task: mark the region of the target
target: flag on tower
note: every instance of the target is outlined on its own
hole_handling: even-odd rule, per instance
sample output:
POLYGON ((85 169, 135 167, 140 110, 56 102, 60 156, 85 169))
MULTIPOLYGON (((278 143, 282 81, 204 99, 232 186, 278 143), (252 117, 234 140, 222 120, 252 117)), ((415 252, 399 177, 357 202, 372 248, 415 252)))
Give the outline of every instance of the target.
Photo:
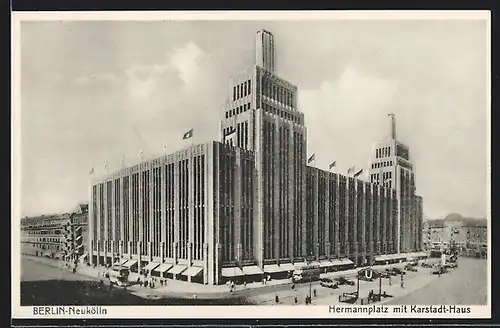
POLYGON ((333 161, 329 166, 329 170, 330 170, 336 166, 336 161, 333 161))
POLYGON ((359 171, 354 174, 355 179, 356 178, 360 175, 362 174, 363 170, 364 169, 360 169, 359 171))
POLYGON ((307 164, 308 164, 315 160, 315 154, 312 154, 308 159, 307 164))
POLYGON ((194 129, 190 129, 190 130, 185 133, 184 132, 183 139, 183 140, 187 139, 192 138, 194 133, 194 129))
POLYGON ((90 175, 94 174, 94 167, 92 167, 89 173, 90 175))

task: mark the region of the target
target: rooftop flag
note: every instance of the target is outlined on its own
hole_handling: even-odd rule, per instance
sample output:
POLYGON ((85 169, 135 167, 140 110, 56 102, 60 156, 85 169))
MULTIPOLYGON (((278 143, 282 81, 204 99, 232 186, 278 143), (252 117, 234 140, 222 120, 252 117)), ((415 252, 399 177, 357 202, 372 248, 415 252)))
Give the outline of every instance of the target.
POLYGON ((194 133, 194 129, 190 129, 190 130, 185 133, 184 132, 183 139, 183 140, 188 139, 193 137, 194 133))
POLYGON ((354 172, 355 166, 350 167, 347 171, 347 174, 352 174, 350 173, 354 172))
POLYGON ((308 159, 307 163, 309 164, 310 163, 315 160, 315 154, 312 154, 308 159))

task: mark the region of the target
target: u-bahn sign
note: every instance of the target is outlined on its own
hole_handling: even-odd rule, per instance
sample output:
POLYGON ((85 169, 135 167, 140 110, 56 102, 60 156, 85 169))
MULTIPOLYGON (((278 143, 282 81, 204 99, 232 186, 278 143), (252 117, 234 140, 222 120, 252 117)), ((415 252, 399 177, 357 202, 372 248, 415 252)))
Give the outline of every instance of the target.
POLYGON ((358 272, 358 279, 362 280, 371 281, 379 278, 380 277, 380 273, 377 271, 371 268, 366 268, 359 271, 358 272))

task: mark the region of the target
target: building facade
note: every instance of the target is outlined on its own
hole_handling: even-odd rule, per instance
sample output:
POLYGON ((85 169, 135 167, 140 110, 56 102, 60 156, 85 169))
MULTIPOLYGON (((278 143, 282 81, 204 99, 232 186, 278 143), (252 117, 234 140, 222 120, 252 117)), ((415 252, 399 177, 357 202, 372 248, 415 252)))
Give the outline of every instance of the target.
POLYGON ((88 204, 79 204, 76 210, 70 213, 26 217, 21 219, 21 252, 26 255, 43 256, 68 261, 82 260, 85 255, 85 245, 87 244, 88 232, 88 224, 87 220, 88 216, 88 204))
POLYGON ((229 79, 228 96, 221 120, 221 140, 200 144, 132 166, 93 180, 90 187, 89 258, 92 264, 103 265, 118 263, 138 272, 149 271, 152 275, 206 284, 221 284, 228 280, 261 280, 263 275, 282 275, 308 263, 319 263, 326 271, 372 263, 376 255, 396 253, 398 206, 396 191, 386 186, 320 170, 306 165, 306 129, 304 115, 297 107, 297 87, 275 75, 274 38, 270 32, 262 30, 257 33, 255 63, 229 79))
POLYGON ((427 238, 426 245, 428 249, 442 250, 452 247, 457 248, 462 254, 471 256, 486 257, 488 239, 487 238, 487 223, 485 219, 467 218, 455 213, 449 215, 444 219, 429 220, 425 223, 425 227, 427 238))

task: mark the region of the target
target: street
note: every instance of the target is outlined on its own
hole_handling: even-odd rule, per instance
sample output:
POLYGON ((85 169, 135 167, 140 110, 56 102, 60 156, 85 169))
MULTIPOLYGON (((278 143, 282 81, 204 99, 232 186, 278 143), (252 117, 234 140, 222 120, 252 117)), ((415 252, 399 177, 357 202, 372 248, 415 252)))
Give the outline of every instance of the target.
POLYGON ((119 287, 110 287, 106 279, 102 284, 99 279, 90 277, 56 267, 59 263, 53 260, 41 258, 32 258, 23 256, 21 262, 21 306, 42 305, 245 305, 249 303, 239 296, 229 299, 189 299, 173 297, 167 295, 152 299, 141 297, 119 287))
POLYGON ((443 275, 426 286, 408 295, 387 302, 388 305, 413 304, 430 305, 450 304, 459 305, 487 305, 487 260, 470 258, 461 258, 459 261, 459 267, 443 275))
MULTIPOLYGON (((430 268, 417 267, 418 272, 407 272, 404 277, 404 288, 400 288, 400 276, 393 276, 391 286, 388 279, 382 279, 382 293, 385 291, 394 297, 383 302, 388 305, 413 304, 426 305, 445 304, 468 305, 479 305, 487 303, 487 261, 469 258, 460 258, 458 267, 440 276, 430 274, 430 268)), ((306 297, 309 293, 309 284, 296 285, 295 291, 291 289, 288 285, 286 289, 282 288, 256 294, 250 294, 249 300, 255 303, 268 305, 275 304, 275 298, 277 294, 281 305, 293 305, 296 297, 299 305, 303 305, 306 297)), ((332 289, 320 286, 319 282, 314 282, 311 289, 316 289, 317 297, 312 298, 312 305, 323 305, 340 304, 338 298, 342 293, 355 292, 357 286, 341 286, 337 289, 332 289)), ((367 297, 370 290, 378 294, 379 284, 378 280, 373 282, 360 281, 360 297, 367 297)), ((356 282, 355 276, 347 277, 356 282)), ((382 267, 374 267, 379 270, 386 270, 382 267)))
MULTIPOLYGON (((23 257, 21 269, 21 301, 23 305, 43 305, 77 304, 130 305, 235 305, 251 304, 268 305, 276 304, 275 297, 279 296, 279 304, 294 305, 296 296, 298 305, 303 305, 308 294, 316 292, 316 296, 312 298, 312 305, 327 305, 339 303, 338 297, 343 293, 356 291, 356 286, 341 285, 337 290, 320 286, 319 282, 296 284, 293 290, 290 283, 260 288, 245 289, 240 285, 232 295, 232 299, 227 298, 227 293, 220 293, 220 299, 186 299, 166 294, 150 299, 141 296, 150 290, 134 286, 126 291, 117 287, 110 288, 106 279, 102 285, 99 279, 56 267, 59 263, 51 259, 23 257)), ((407 272, 404 279, 406 288, 400 288, 400 276, 393 276, 391 286, 388 279, 382 279, 382 291, 395 297, 384 302, 389 305, 414 304, 428 305, 441 304, 474 305, 487 304, 487 260, 461 258, 458 267, 440 276, 430 274, 430 269, 418 266, 418 272, 407 272)), ((372 282, 360 281, 360 297, 366 297, 371 290, 378 294, 379 280, 372 282)), ((346 276, 356 283, 355 278, 352 273, 346 276)), ((377 270, 385 270, 382 266, 377 270)))
MULTIPOLYGON (((74 274, 72 272, 51 266, 47 265, 42 265, 39 260, 36 261, 31 258, 23 256, 21 266, 21 282, 30 281, 62 280, 71 281, 76 281, 80 280, 82 281, 97 280, 90 277, 79 274, 78 273, 74 274)), ((47 259, 46 262, 51 263, 49 262, 55 263, 54 260, 47 259)), ((45 259, 41 259, 42 261, 45 259)))

